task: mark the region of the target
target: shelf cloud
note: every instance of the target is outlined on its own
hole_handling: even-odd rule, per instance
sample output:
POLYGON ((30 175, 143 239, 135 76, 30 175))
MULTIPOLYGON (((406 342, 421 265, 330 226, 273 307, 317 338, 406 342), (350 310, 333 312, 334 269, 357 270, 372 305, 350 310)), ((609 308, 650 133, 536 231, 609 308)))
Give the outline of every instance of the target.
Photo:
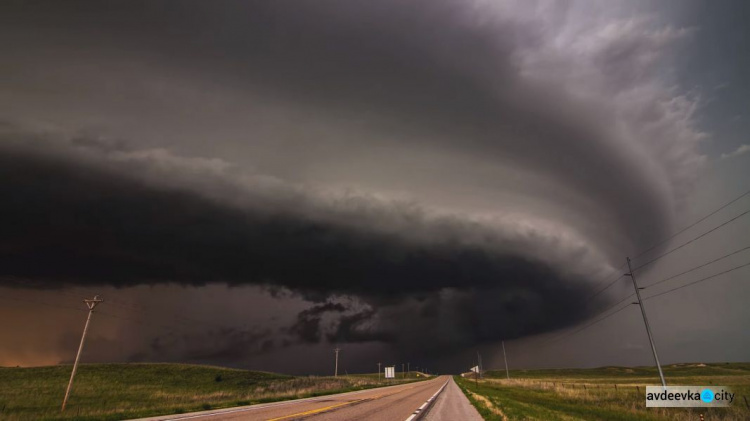
MULTIPOLYGON (((214 283, 288 290, 310 303, 280 332, 230 333, 224 348, 257 342, 261 348, 330 342, 415 344, 434 338, 444 353, 475 344, 545 332, 584 320, 595 310, 585 301, 597 280, 620 265, 626 254, 644 249, 667 235, 706 158, 697 149, 706 136, 694 126, 697 99, 674 88, 666 73, 672 48, 692 37, 693 29, 664 26, 648 15, 582 12, 581 3, 453 1, 226 2, 94 3, 79 8, 50 2, 39 10, 4 4, 10 22, 1 31, 24 42, 8 50, 9 65, 0 71, 0 85, 15 102, 0 131, 0 191, 6 200, 0 210, 0 273, 42 289, 97 285, 125 288, 163 283, 196 287, 214 283)), ((201 355, 233 355, 229 351, 199 349, 201 355)))

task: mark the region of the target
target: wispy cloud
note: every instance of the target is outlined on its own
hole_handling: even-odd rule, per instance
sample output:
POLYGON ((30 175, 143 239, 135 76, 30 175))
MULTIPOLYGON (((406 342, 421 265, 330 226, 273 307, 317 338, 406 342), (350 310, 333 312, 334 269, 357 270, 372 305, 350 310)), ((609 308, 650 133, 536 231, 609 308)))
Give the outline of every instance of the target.
POLYGON ((747 144, 743 144, 738 147, 735 151, 728 153, 724 153, 721 155, 721 159, 726 159, 731 158, 742 155, 746 153, 750 152, 750 145, 747 144))

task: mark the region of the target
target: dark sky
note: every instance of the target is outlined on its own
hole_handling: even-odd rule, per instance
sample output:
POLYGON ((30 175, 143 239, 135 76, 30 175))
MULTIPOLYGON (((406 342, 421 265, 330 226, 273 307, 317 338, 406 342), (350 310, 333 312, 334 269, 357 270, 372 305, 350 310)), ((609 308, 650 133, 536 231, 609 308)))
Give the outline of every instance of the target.
MULTIPOLYGON (((633 290, 622 281, 590 300, 626 259, 661 243, 634 263, 640 265, 748 208, 750 196, 667 242, 659 241, 750 188, 748 130, 747 31, 741 21, 742 1, 713 7, 684 1, 652 6, 646 2, 324 1, 273 1, 242 2, 100 1, 61 2, 11 1, 0 6, 0 195, 0 365, 39 365, 71 360, 83 320, 80 299, 98 292, 105 297, 85 353, 88 361, 170 361, 199 362, 299 373, 327 373, 333 346, 343 347, 347 370, 370 370, 375 362, 417 361, 441 371, 464 369, 478 349, 494 365, 499 341, 505 340, 522 366, 649 364, 642 323, 630 309, 554 345, 544 339, 575 331, 633 290)), ((666 361, 747 360, 747 271, 736 270, 722 278, 648 301, 666 361)), ((745 218, 638 272, 645 285, 746 246, 750 225, 745 218)), ((747 252, 693 274, 698 279, 747 262, 747 252)), ((653 294, 690 281, 687 276, 654 288, 653 294)))

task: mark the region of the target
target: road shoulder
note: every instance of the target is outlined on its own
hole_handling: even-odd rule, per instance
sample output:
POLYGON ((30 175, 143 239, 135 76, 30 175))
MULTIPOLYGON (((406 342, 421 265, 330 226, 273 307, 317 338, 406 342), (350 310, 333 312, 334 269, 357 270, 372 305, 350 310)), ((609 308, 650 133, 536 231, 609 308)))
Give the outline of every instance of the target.
POLYGON ((425 413, 421 419, 428 421, 453 421, 457 420, 468 421, 483 421, 482 417, 473 405, 469 401, 451 377, 448 382, 444 390, 438 395, 433 404, 425 413))

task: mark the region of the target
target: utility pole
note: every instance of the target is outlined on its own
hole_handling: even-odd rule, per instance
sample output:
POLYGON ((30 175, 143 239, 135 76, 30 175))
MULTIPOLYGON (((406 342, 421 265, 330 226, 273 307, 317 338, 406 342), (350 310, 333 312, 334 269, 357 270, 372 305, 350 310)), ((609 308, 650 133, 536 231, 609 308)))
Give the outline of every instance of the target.
POLYGON ((478 351, 477 353, 478 361, 478 373, 480 378, 482 378, 482 363, 481 356, 478 351))
POLYGON ((638 303, 640 307, 650 343, 655 361, 657 366, 662 384, 665 388, 667 386, 660 363, 658 357, 656 347, 654 342, 653 337, 647 317, 643 302, 640 293, 640 289, 637 283, 636 278, 631 267, 631 261, 629 257, 627 257, 627 261, 629 273, 625 274, 626 276, 630 276, 632 280, 638 300, 638 303))
POLYGON ((506 371, 506 377, 509 381, 509 374, 507 360, 504 344, 504 341, 502 341, 502 346, 504 359, 506 371))
POLYGON ((338 361, 339 353, 340 349, 338 347, 334 349, 335 355, 335 372, 334 376, 337 377, 338 369, 338 361))
POLYGON ((405 365, 406 364, 402 363, 402 378, 405 378, 405 374, 404 369, 405 365))
POLYGON ((81 340, 74 364, 69 382, 62 405, 61 412, 64 411, 67 403, 80 358, 84 344, 85 338, 94 309, 99 303, 103 302, 103 298, 101 300, 97 294, 93 299, 83 299, 89 310, 88 316, 86 321, 81 340))
POLYGON ((379 362, 377 363, 378 367, 378 379, 380 382, 381 376, 381 364, 383 363, 379 362))

